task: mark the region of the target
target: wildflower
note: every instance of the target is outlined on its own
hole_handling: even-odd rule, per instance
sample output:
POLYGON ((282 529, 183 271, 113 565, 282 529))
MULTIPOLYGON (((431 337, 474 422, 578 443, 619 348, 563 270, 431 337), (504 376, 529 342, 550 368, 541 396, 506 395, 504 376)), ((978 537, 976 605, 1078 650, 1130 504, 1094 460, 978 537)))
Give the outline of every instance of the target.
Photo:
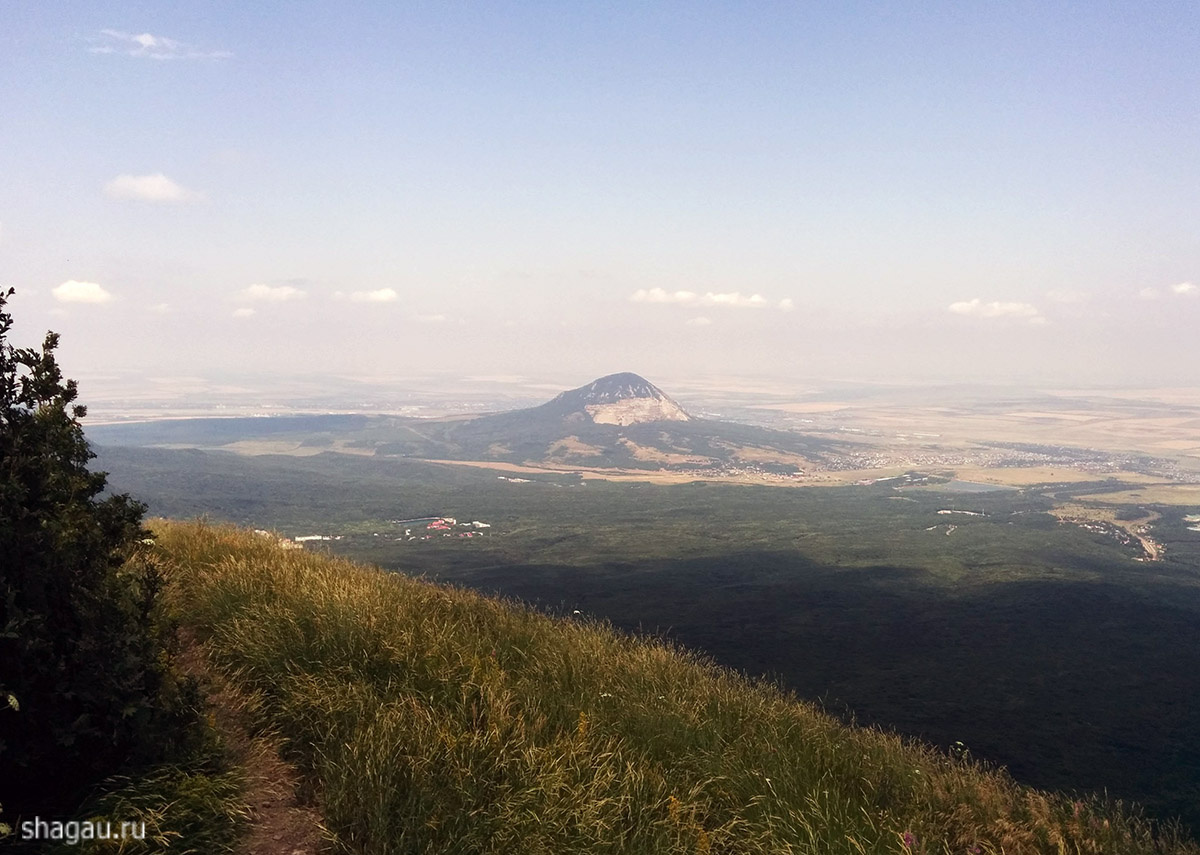
POLYGON ((915 849, 917 842, 916 836, 911 831, 905 831, 902 836, 902 843, 906 849, 915 849))
POLYGON ((585 711, 580 711, 577 727, 577 735, 580 737, 585 737, 588 729, 588 717, 585 711))
POLYGON ((601 698, 609 698, 613 697, 612 693, 607 692, 603 692, 598 696, 601 698))
POLYGON ((674 794, 669 796, 667 804, 669 816, 673 822, 679 822, 680 816, 680 803, 674 794))

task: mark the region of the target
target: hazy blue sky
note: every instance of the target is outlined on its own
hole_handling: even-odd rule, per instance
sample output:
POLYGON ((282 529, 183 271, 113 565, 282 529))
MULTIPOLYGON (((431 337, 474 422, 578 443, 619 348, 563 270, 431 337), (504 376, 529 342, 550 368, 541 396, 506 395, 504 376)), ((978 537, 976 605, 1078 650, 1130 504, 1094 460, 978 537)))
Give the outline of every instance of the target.
POLYGON ((621 369, 656 377, 718 372, 865 378, 1033 378, 1045 383, 1113 381, 1200 383, 1200 6, 1196 3, 403 3, 88 2, 0 4, 0 284, 16 286, 17 337, 32 342, 48 326, 64 334, 63 360, 70 374, 138 367, 193 374, 239 367, 257 373, 311 371, 390 375, 409 368, 583 379, 621 369))

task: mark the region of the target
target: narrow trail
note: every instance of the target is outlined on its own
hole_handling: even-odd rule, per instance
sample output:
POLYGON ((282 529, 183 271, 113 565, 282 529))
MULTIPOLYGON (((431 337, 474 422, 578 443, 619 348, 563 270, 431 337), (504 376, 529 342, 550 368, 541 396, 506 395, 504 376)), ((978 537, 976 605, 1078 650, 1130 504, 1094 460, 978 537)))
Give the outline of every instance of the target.
POLYGON ((199 682, 206 701, 206 712, 228 751, 231 762, 243 770, 247 778, 246 803, 251 813, 250 826, 236 850, 239 855, 315 855, 329 849, 320 811, 301 799, 301 779, 297 770, 281 758, 276 740, 252 734, 244 698, 218 674, 209 667, 200 644, 185 630, 180 633, 182 645, 178 660, 181 669, 199 682))

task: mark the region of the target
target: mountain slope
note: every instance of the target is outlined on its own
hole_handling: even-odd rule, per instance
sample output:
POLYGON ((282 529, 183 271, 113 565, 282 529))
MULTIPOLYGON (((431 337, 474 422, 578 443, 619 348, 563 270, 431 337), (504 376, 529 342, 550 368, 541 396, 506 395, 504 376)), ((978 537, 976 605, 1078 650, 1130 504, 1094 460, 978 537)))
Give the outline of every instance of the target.
POLYGON ((1049 853, 1066 852, 1200 855, 1200 849, 1102 802, 1041 793, 1016 785, 1008 776, 877 731, 843 726, 814 707, 662 643, 626 637, 597 622, 552 619, 524 607, 302 551, 282 550, 273 538, 195 525, 161 523, 155 529, 181 622, 203 643, 214 668, 256 703, 248 709, 260 729, 279 734, 323 805, 328 829, 349 852, 426 852, 725 853, 735 855, 778 853, 1049 853))

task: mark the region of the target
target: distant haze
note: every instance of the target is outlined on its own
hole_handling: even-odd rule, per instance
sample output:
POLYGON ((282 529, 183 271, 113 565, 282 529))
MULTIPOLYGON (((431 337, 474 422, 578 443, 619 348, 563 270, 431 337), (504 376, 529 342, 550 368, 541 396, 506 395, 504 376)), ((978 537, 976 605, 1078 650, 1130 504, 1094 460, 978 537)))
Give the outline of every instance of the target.
POLYGON ((34 344, 48 328, 63 333, 62 363, 70 376, 257 376, 266 390, 276 376, 512 375, 563 389, 615 371, 633 370, 661 385, 670 378, 741 375, 799 380, 966 381, 1053 384, 1200 385, 1200 7, 1193 2, 995 5, 626 3, 606 4, 257 4, 70 2, 10 9, 0 33, 0 94, 5 122, 0 157, 0 286, 15 286, 16 341, 34 344))

